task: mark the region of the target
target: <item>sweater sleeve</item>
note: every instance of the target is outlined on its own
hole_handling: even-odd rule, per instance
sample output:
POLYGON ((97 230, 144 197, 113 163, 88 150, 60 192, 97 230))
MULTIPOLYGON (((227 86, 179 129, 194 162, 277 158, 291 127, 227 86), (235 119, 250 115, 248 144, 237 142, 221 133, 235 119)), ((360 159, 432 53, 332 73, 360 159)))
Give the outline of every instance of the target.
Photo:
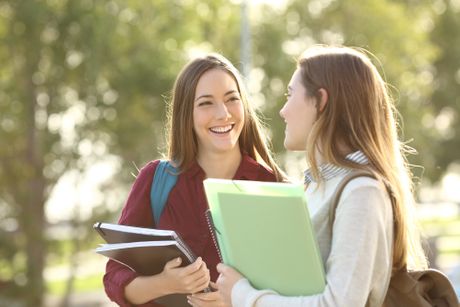
POLYGON ((312 307, 353 306, 357 307, 364 306, 377 280, 388 279, 391 272, 392 221, 391 206, 389 198, 376 183, 375 185, 356 186, 351 189, 347 186, 337 209, 333 229, 331 251, 325 264, 327 285, 323 293, 317 295, 292 297, 281 296, 272 291, 260 291, 255 289, 245 280, 239 281, 232 290, 232 306, 257 307, 294 307, 307 306, 312 307))
MULTIPOLYGON (((119 224, 143 227, 153 227, 153 218, 150 203, 150 193, 154 172, 158 161, 148 163, 144 168, 142 168, 135 181, 130 192, 126 203, 122 211, 121 216, 118 222, 119 224)), ((113 260, 108 260, 104 277, 103 282, 106 294, 109 298, 120 306, 124 307, 133 306, 125 298, 124 293, 125 287, 139 275, 125 266, 113 260)))

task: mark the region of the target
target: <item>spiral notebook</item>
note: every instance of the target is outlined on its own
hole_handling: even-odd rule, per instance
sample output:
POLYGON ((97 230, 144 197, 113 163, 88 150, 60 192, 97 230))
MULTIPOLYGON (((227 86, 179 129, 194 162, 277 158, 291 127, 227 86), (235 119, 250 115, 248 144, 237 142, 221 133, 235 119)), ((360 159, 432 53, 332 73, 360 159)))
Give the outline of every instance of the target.
MULTIPOLYGON (((141 275, 152 275, 161 273, 166 262, 178 257, 182 257, 182 262, 181 266, 185 266, 194 262, 197 258, 190 249, 176 232, 169 230, 163 230, 97 222, 93 227, 108 244, 101 244, 95 250, 96 253, 103 255, 116 261, 122 264, 141 275)), ((187 298, 185 294, 172 294, 155 299, 155 303, 167 307, 188 307, 187 298)), ((209 287, 205 292, 210 291, 209 287)))
POLYGON ((305 199, 303 185, 297 184, 215 179, 205 179, 204 186, 209 206, 213 230, 224 263, 233 266, 247 278, 256 289, 272 289, 283 295, 289 296, 310 295, 321 293, 326 285, 324 269, 305 199))

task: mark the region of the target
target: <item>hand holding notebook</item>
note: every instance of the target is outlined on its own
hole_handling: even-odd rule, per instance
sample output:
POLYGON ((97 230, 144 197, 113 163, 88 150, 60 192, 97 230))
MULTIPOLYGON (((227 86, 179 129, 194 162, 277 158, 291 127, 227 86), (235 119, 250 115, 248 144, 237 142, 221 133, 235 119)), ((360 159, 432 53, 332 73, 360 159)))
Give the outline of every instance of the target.
POLYGON ((96 252, 112 259, 125 265, 141 275, 152 275, 161 273, 166 263, 171 260, 178 257, 182 258, 182 266, 190 264, 196 260, 195 256, 179 236, 173 231, 152 229, 121 225, 105 223, 95 223, 94 228, 108 244, 104 244, 95 249, 96 252))
POLYGON ((316 239, 310 220, 302 185, 279 183, 214 179, 205 179, 204 184, 211 215, 211 220, 224 263, 233 267, 240 272, 258 289, 272 289, 283 295, 291 296, 302 295, 310 295, 322 292, 325 286, 325 274, 316 239))
MULTIPOLYGON (((122 264, 141 275, 147 276, 162 273, 171 275, 166 279, 170 280, 175 278, 175 273, 174 268, 179 267, 187 267, 183 269, 192 275, 202 269, 204 264, 200 258, 197 258, 177 233, 173 231, 144 228, 123 225, 104 223, 96 223, 93 227, 107 243, 99 246, 95 251, 122 264), (172 260, 181 258, 176 265, 172 260), (167 268, 164 270, 167 264, 171 267, 171 271, 167 268)), ((183 307, 188 306, 187 299, 185 294, 172 294, 156 299, 155 301, 165 306, 172 306, 183 307)), ((190 293, 194 292, 194 283, 188 285, 190 288, 190 293)), ((182 289, 181 282, 173 283, 182 289)))

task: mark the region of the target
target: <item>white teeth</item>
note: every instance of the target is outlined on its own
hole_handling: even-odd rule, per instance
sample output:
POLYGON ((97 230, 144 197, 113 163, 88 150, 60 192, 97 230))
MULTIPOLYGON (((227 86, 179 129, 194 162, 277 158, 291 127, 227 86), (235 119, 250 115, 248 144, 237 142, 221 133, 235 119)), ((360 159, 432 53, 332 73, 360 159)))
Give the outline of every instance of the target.
POLYGON ((229 125, 227 126, 213 127, 209 129, 211 131, 215 133, 226 133, 232 130, 233 126, 234 125, 229 125))

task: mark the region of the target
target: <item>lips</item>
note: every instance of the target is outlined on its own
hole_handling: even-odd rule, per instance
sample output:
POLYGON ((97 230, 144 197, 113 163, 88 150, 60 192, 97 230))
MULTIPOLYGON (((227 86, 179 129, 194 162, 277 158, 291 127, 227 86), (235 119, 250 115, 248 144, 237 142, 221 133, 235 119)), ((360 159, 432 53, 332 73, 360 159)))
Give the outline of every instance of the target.
POLYGON ((218 126, 210 128, 208 129, 212 132, 218 134, 223 134, 227 133, 231 131, 235 125, 236 124, 232 124, 230 125, 222 126, 218 126))

